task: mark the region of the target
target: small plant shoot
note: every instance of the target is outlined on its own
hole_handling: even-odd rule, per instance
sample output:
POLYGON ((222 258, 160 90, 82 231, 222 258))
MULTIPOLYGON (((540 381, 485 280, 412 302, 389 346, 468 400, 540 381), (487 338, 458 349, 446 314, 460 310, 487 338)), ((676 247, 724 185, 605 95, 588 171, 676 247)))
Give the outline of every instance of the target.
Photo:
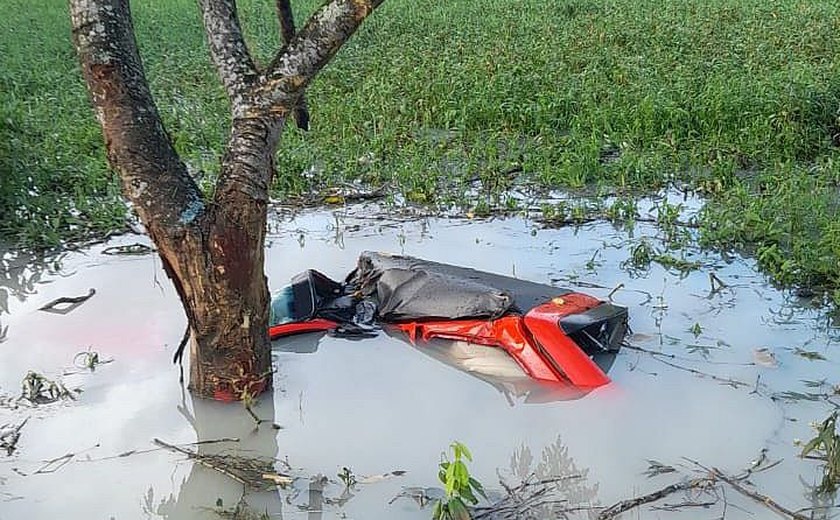
POLYGON ((469 471, 464 460, 472 462, 472 457, 467 447, 458 441, 454 441, 450 446, 453 456, 451 460, 445 452, 441 454, 442 460, 439 465, 439 471, 438 478, 445 487, 445 497, 436 501, 433 510, 433 520, 468 520, 472 518, 469 507, 477 504, 479 500, 476 494, 487 499, 482 484, 470 475, 469 471))

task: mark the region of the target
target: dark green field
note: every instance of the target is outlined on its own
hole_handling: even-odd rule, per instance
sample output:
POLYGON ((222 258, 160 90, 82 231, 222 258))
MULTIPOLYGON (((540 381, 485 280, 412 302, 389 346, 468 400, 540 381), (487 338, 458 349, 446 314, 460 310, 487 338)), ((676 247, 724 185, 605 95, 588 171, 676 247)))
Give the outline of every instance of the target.
MULTIPOLYGON (((709 198, 701 225, 705 243, 725 247, 747 244, 766 269, 781 282, 840 288, 840 146, 840 2, 828 0, 766 2, 759 0, 465 0, 431 3, 388 0, 308 90, 313 129, 305 134, 291 128, 282 139, 275 195, 282 198, 322 192, 345 181, 388 187, 408 201, 469 211, 516 207, 505 195, 511 187, 580 189, 593 186, 613 192, 639 193, 656 189, 674 182, 685 183, 709 198), (483 192, 466 194, 474 179, 482 180, 483 192)), ((116 181, 106 167, 100 133, 88 106, 72 47, 65 3, 57 0, 4 0, 0 20, 0 229, 5 241, 20 245, 50 244, 120 227, 126 217, 116 181)), ((192 0, 134 2, 136 29, 153 90, 176 146, 191 167, 212 179, 228 126, 227 103, 205 49, 197 7, 192 0)), ((264 61, 278 46, 279 33, 270 0, 239 0, 251 48, 264 61)), ((300 22, 317 4, 307 0, 295 2, 300 22)))

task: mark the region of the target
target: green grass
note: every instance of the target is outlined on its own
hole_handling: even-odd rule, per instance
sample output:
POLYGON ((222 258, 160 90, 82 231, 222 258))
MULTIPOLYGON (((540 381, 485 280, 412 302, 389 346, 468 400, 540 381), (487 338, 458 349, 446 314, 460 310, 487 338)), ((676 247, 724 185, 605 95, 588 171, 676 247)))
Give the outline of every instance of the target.
MULTIPOLYGON (((313 126, 309 134, 289 129, 282 138, 274 195, 291 198, 347 181, 390 186, 409 201, 479 210, 506 202, 504 192, 512 186, 577 189, 593 185, 626 192, 653 190, 678 180, 700 190, 710 198, 703 220, 705 242, 722 248, 753 246, 762 264, 782 282, 840 287, 840 230, 837 223, 840 165, 840 3, 833 0, 596 0, 469 0, 420 4, 406 0, 387 0, 308 90, 313 126), (484 192, 467 194, 473 180, 481 179, 484 192)), ((16 243, 39 244, 119 226, 126 211, 104 161, 100 133, 90 113, 70 42, 65 2, 50 0, 5 0, 0 19, 0 175, 0 233, 16 243)), ((213 176, 228 127, 226 100, 207 56, 194 0, 135 2, 136 27, 150 82, 175 144, 191 167, 213 176)), ((271 0, 239 0, 248 40, 257 56, 265 62, 279 44, 271 0)), ((295 1, 298 22, 318 5, 314 0, 295 1)))

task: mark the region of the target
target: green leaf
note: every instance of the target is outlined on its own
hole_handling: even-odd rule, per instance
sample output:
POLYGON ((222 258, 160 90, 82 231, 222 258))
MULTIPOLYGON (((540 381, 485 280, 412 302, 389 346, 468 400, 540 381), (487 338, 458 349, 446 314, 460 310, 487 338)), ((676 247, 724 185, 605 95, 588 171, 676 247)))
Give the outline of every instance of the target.
POLYGON ((474 505, 478 503, 478 500, 473 493, 472 489, 468 486, 464 486, 460 491, 460 495, 466 499, 469 502, 474 505))
POLYGON ((484 490, 483 486, 479 481, 474 478, 470 477, 469 481, 469 485, 480 495, 487 500, 487 496, 484 490))
POLYGON ((454 476, 456 483, 458 487, 464 487, 468 486, 470 476, 467 468, 465 464, 461 461, 457 461, 453 463, 454 471, 454 476))
POLYGON ((448 507, 450 515, 453 520, 471 520, 471 516, 467 508, 463 502, 460 498, 454 498, 448 501, 448 507))
POLYGON ((452 450, 453 449, 456 460, 461 458, 465 458, 471 462, 472 460, 472 456, 470 452, 466 446, 458 441, 454 441, 451 445, 452 450))
POLYGON ((443 504, 441 500, 437 500, 433 508, 432 517, 433 520, 443 520, 443 504))
POLYGON ((445 480, 444 484, 445 484, 447 496, 451 496, 454 492, 457 481, 455 477, 455 465, 453 464, 448 467, 446 471, 445 480))

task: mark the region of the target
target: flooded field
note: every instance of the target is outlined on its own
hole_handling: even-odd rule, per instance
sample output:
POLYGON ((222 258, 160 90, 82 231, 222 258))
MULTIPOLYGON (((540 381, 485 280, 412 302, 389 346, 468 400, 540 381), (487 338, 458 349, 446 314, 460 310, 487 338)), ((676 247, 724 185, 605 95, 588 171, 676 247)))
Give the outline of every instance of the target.
MULTIPOLYGON (((24 423, 14 452, 0 455, 0 519, 37 518, 213 518, 236 507, 244 488, 235 480, 156 443, 155 439, 209 456, 220 453, 271 459, 267 473, 292 476, 289 487, 245 493, 250 508, 271 518, 431 518, 431 509, 411 497, 422 493, 434 499, 440 453, 455 439, 472 449, 470 470, 498 498, 506 493, 499 480, 512 487, 535 472, 540 478, 568 477, 550 488, 550 502, 531 509, 535 518, 555 517, 567 509, 571 518, 594 518, 606 506, 655 491, 677 481, 709 475, 700 465, 734 476, 753 466, 752 488, 808 518, 832 518, 834 498, 814 498, 811 488, 821 480, 820 462, 800 458, 795 439, 806 441, 815 435, 809 423, 823 420, 834 407, 830 401, 838 371, 840 329, 815 305, 769 286, 750 260, 691 250, 668 253, 693 265, 690 271, 637 261, 640 243, 663 252, 663 231, 640 221, 631 232, 603 222, 551 230, 522 218, 487 220, 378 217, 375 208, 361 206, 277 216, 270 229, 266 271, 273 290, 299 272, 313 267, 338 280, 351 271, 361 250, 402 253, 584 291, 629 307, 633 334, 608 371, 614 383, 583 396, 556 394, 518 377, 515 366, 492 363, 494 374, 475 374, 467 344, 411 345, 395 334, 354 341, 317 333, 274 342, 274 392, 256 402, 252 412, 265 421, 258 426, 243 406, 194 400, 182 389, 172 356, 186 325, 179 303, 154 254, 111 256, 102 253, 108 247, 148 241, 144 236, 126 236, 40 264, 6 255, 0 290, 0 425, 24 423), (29 370, 59 381, 74 397, 36 406, 16 399, 29 370), (64 315, 37 310, 55 298, 84 295, 93 287, 96 295, 64 315), (92 371, 83 367, 88 349, 105 362, 92 371), (358 482, 348 490, 336 475, 347 467, 358 482), (674 470, 648 477, 653 460, 674 470)), ((721 486, 682 492, 625 513, 621 518, 777 518, 776 514, 756 501, 721 486)))

